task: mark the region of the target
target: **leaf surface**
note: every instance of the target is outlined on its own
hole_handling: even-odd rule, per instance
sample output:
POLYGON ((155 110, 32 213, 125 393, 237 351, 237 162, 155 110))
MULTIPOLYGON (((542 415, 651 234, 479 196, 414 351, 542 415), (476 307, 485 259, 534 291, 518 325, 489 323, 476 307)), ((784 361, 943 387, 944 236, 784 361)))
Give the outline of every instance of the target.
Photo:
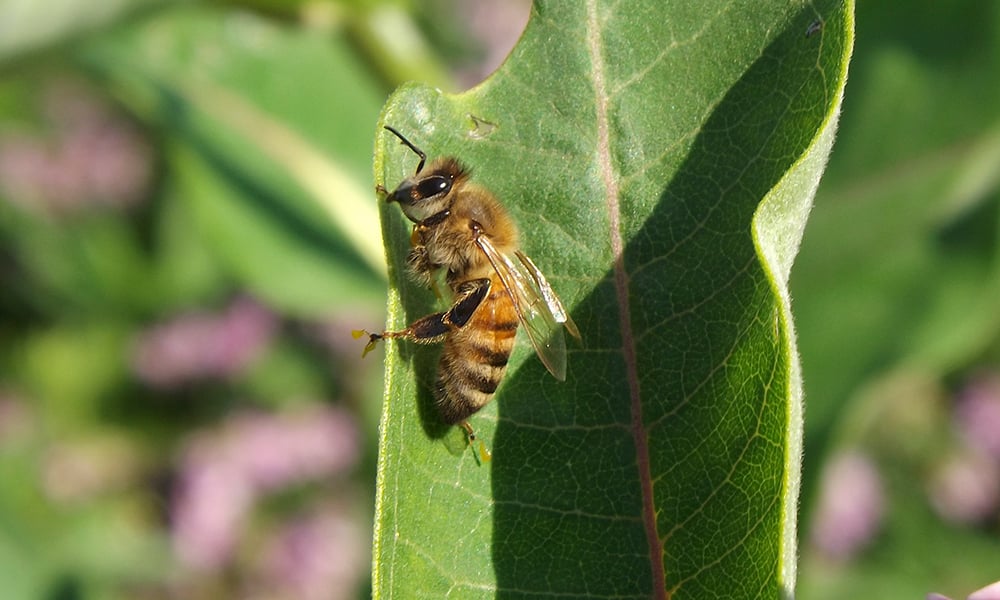
POLYGON ((370 123, 376 118, 380 95, 371 75, 365 72, 342 39, 329 39, 318 32, 290 32, 250 13, 228 12, 205 6, 181 5, 87 43, 80 55, 85 65, 112 80, 123 97, 143 117, 166 128, 170 134, 170 166, 177 173, 181 196, 215 253, 241 283, 272 304, 295 314, 322 315, 334 308, 379 301, 383 288, 384 270, 366 175, 368 155, 357 148, 371 147, 370 123))
MULTIPOLYGON (((792 595, 802 400, 786 288, 788 273, 832 140, 853 34, 851 3, 721 2, 713 5, 591 0, 578 3, 536 1, 527 30, 503 68, 473 91, 453 97, 419 85, 405 86, 388 101, 380 124, 395 126, 431 156, 455 155, 472 167, 474 179, 500 197, 520 226, 523 249, 546 274, 582 331, 583 346, 570 346, 567 382, 556 382, 522 342, 494 402, 471 419, 493 450, 493 461, 479 466, 458 429, 443 427, 432 406, 436 351, 403 342, 388 345, 386 398, 381 428, 374 578, 375 598, 711 598, 772 598, 792 595)), ((409 226, 397 206, 381 208, 390 272, 390 327, 396 329, 442 306, 432 293, 405 279, 409 226)), ((386 131, 376 139, 376 180, 390 190, 415 170, 417 158, 386 131)))

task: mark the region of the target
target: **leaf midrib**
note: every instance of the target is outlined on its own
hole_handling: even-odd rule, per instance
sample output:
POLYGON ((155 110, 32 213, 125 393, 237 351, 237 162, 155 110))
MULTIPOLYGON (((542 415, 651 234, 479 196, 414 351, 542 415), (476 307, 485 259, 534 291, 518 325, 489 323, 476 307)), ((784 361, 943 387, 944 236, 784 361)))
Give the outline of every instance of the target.
POLYGON ((632 331, 629 298, 629 278, 624 261, 624 242, 622 238, 620 192, 617 175, 613 167, 610 140, 607 85, 605 78, 600 25, 596 0, 587 0, 587 44, 592 66, 597 132, 597 154, 598 168, 603 184, 609 217, 609 235, 613 259, 615 293, 618 305, 623 358, 629 390, 631 421, 630 428, 634 443, 642 497, 642 514, 648 547, 654 599, 668 600, 663 562, 663 546, 657 528, 648 442, 642 414, 641 392, 639 385, 635 339, 632 331))

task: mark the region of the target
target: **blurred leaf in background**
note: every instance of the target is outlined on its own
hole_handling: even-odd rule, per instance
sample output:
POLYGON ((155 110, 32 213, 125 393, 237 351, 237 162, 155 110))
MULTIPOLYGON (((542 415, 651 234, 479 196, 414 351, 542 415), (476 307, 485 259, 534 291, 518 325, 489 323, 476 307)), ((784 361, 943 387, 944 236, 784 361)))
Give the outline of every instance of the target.
POLYGON ((958 599, 1000 577, 1000 427, 1000 235, 1000 7, 992 2, 965 0, 948 3, 859 3, 857 41, 838 139, 791 280, 806 390, 806 455, 802 523, 804 537, 799 596, 805 600, 846 597, 915 598, 936 590, 958 599))
POLYGON ((457 9, 445 2, 250 2, 64 1, 60 3, 0 1, 0 400, 0 595, 4 598, 347 598, 368 596, 375 424, 380 407, 381 369, 375 361, 361 362, 350 328, 384 321, 385 269, 371 178, 371 156, 377 115, 388 93, 404 79, 423 79, 450 89, 495 67, 523 26, 528 4, 511 2, 505 14, 507 38, 481 41, 466 23, 485 3, 457 9))

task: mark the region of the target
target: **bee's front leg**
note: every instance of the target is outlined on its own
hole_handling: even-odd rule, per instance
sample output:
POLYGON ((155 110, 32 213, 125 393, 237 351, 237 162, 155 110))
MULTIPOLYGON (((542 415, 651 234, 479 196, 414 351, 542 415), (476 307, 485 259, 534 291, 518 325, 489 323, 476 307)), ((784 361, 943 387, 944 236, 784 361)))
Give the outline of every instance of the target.
POLYGON ((440 343, 451 330, 465 326, 488 294, 491 286, 488 277, 464 282, 458 289, 459 297, 448 311, 429 315, 417 320, 404 329, 397 331, 384 331, 380 333, 371 333, 357 329, 353 333, 355 339, 367 334, 370 339, 363 352, 363 356, 373 349, 379 340, 388 338, 393 339, 401 338, 422 344, 440 343))
MULTIPOLYGON (((413 280, 421 286, 431 287, 434 282, 434 273, 438 270, 439 266, 434 264, 430 259, 429 253, 425 245, 414 245, 408 255, 406 263, 407 270, 413 280)), ((438 298, 442 298, 441 294, 435 288, 435 292, 438 298)))

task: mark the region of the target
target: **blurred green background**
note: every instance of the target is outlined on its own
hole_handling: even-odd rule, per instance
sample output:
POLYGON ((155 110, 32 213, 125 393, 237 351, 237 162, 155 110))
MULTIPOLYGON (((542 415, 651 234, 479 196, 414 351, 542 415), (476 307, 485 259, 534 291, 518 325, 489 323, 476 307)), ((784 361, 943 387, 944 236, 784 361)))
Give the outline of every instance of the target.
MULTIPOLYGON (((0 1, 0 597, 14 599, 364 598, 368 595, 376 423, 381 403, 381 366, 375 356, 363 362, 351 329, 382 324, 386 281, 371 184, 371 150, 380 106, 397 84, 414 79, 458 91, 484 79, 512 47, 527 18, 528 2, 478 0, 163 2, 151 0, 0 1)), ((1000 4, 985 0, 858 3, 856 47, 837 141, 791 280, 806 393, 806 450, 800 520, 799 598, 920 598, 932 590, 960 598, 1000 576, 1000 4)))

